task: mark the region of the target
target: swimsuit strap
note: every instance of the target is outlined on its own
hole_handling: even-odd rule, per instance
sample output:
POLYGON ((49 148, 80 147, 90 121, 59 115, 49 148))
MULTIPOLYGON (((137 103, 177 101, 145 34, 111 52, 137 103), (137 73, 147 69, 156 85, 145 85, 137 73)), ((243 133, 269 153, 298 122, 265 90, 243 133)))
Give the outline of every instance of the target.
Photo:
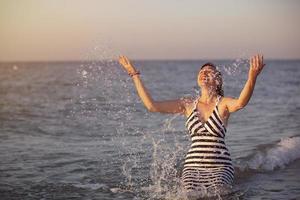
POLYGON ((221 97, 219 94, 217 97, 216 104, 216 106, 219 104, 221 97))

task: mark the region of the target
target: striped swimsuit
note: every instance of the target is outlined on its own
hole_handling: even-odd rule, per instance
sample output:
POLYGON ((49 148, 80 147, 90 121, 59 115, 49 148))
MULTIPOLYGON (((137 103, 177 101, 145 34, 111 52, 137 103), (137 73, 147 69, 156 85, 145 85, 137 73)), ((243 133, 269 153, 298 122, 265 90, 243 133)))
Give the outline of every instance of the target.
POLYGON ((223 124, 218 111, 218 104, 221 96, 218 96, 214 110, 206 122, 201 122, 197 114, 197 107, 198 99, 194 103, 194 108, 187 120, 185 124, 191 137, 192 143, 190 148, 185 158, 185 160, 182 175, 182 179, 183 185, 187 192, 204 190, 216 186, 231 186, 234 178, 234 170, 230 156, 230 154, 225 144, 225 139, 224 141, 226 130, 225 125, 223 124))

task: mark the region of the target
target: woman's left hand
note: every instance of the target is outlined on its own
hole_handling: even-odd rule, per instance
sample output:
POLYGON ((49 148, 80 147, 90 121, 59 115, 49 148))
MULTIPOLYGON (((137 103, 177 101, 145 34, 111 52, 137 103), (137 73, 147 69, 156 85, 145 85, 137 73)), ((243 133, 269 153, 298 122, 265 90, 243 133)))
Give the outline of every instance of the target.
POLYGON ((265 65, 263 62, 263 56, 258 54, 254 56, 253 56, 250 60, 249 79, 250 77, 252 78, 256 78, 262 70, 265 65))

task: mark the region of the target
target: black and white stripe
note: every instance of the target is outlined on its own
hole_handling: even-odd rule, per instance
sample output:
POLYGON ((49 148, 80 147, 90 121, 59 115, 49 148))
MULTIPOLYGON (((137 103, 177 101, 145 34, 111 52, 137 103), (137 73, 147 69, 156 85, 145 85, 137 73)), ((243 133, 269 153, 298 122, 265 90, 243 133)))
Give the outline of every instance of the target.
POLYGON ((198 116, 197 105, 198 100, 195 103, 193 111, 187 119, 185 124, 191 137, 192 142, 191 147, 186 156, 182 176, 183 186, 188 190, 196 190, 200 188, 226 184, 231 185, 234 178, 234 171, 230 154, 225 143, 225 139, 226 128, 220 117, 218 110, 218 103, 220 99, 220 95, 217 99, 216 105, 212 113, 206 122, 202 122, 198 116))

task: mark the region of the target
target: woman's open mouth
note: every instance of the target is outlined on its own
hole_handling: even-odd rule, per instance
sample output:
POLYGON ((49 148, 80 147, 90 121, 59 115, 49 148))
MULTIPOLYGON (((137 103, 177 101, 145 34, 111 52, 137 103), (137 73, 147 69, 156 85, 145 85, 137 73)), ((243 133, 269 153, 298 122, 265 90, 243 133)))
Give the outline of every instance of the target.
POLYGON ((206 76, 200 76, 201 81, 202 80, 205 80, 206 82, 207 78, 206 76))

